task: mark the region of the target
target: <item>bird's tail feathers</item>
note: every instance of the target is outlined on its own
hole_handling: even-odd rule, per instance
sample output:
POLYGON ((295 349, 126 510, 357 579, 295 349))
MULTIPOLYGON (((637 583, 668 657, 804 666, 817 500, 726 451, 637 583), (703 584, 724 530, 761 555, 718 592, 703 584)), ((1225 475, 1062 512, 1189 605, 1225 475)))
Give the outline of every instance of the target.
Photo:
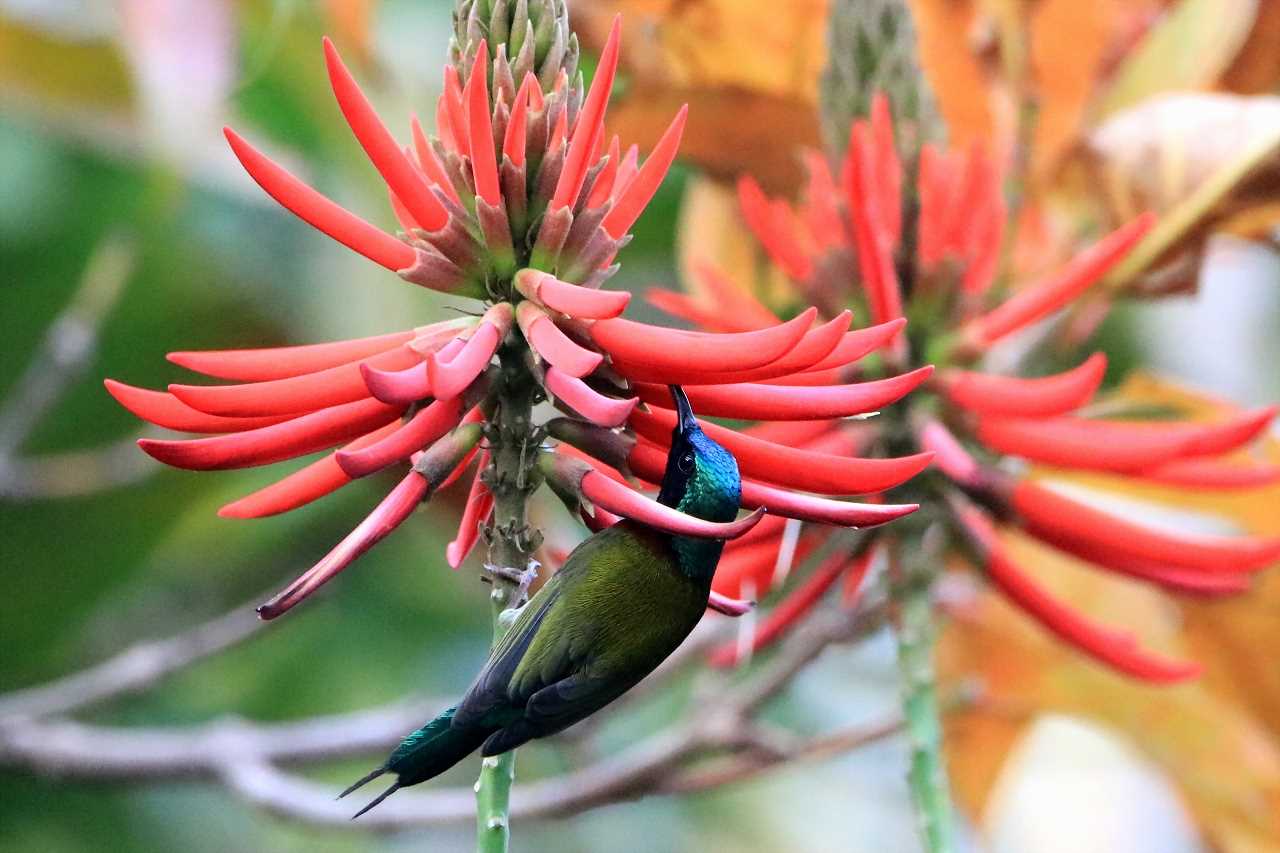
POLYGON ((353 818, 363 814, 400 788, 426 781, 442 773, 479 748, 485 739, 493 733, 493 729, 484 727, 453 728, 452 723, 456 708, 450 707, 422 727, 405 738, 383 765, 348 787, 339 797, 343 797, 387 772, 397 774, 397 782, 357 813, 353 818))
POLYGON ((351 820, 355 820, 379 804, 401 787, 401 782, 396 782, 390 786, 373 800, 367 804, 352 816, 351 820))

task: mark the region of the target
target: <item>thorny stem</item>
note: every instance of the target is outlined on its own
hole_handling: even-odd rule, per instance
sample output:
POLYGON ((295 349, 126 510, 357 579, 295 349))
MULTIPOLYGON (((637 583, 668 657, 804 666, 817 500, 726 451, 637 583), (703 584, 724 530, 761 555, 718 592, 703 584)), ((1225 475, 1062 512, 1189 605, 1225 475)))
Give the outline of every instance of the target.
MULTIPOLYGON (((540 437, 532 422, 532 406, 537 402, 538 386, 525 365, 518 331, 512 331, 513 339, 508 340, 499 353, 501 373, 497 389, 496 409, 486 431, 492 462, 482 476, 495 498, 493 519, 484 532, 489 547, 488 561, 495 646, 499 642, 511 621, 503 613, 522 604, 523 587, 516 579, 533 569, 532 554, 540 543, 540 534, 527 524, 526 503, 538 484, 534 464, 540 437)), ((510 751, 502 755, 484 758, 476 789, 478 853, 504 853, 508 850, 510 792, 515 772, 515 752, 510 751)))
POLYGON ((933 655, 936 633, 930 592, 938 570, 940 527, 934 526, 925 530, 922 536, 910 538, 896 547, 890 561, 897 610, 894 621, 898 643, 899 678, 905 727, 911 754, 908 778, 924 843, 929 853, 949 853, 954 849, 952 808, 942 749, 942 736, 933 655))

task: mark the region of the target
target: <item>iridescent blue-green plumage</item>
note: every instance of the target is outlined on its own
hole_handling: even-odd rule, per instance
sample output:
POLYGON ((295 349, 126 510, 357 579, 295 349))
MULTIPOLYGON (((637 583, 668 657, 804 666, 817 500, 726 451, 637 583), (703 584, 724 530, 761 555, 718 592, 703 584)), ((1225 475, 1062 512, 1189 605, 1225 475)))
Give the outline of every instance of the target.
MULTIPOLYGON (((406 738, 384 765, 348 789, 342 796, 387 771, 397 775, 397 782, 356 816, 363 813, 395 790, 433 778, 477 748, 486 756, 505 752, 529 740, 553 734, 589 716, 636 684, 676 649, 702 617, 724 542, 669 535, 625 520, 586 539, 522 609, 461 701, 406 738)), ((680 414, 658 500, 691 515, 719 523, 734 519, 739 505, 740 480, 735 457, 699 430, 682 392, 672 387, 680 414)))

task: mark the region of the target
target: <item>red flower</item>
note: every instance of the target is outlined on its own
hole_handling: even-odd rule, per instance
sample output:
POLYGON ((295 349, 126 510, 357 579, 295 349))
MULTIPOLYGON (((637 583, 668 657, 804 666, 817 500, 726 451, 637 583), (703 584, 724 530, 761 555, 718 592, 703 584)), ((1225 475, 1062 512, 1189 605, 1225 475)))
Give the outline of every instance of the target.
MULTIPOLYGON (((1051 465, 1205 488, 1246 488, 1280 481, 1280 467, 1232 463, 1224 456, 1260 436, 1277 412, 1270 407, 1215 425, 1107 420, 1082 412, 1103 380, 1106 358, 1097 352, 1069 372, 1029 379, 986 373, 975 366, 993 345, 1068 306, 1102 278, 1151 229, 1153 217, 1143 216, 1107 236, 1045 280, 996 296, 1007 217, 997 167, 982 151, 955 152, 924 145, 915 175, 918 208, 903 205, 904 178, 886 98, 877 96, 869 120, 855 122, 838 176, 819 155, 810 155, 808 195, 799 209, 767 197, 750 177, 739 182, 739 198, 744 218, 775 265, 787 275, 801 300, 823 305, 832 314, 852 306, 883 327, 907 314, 920 318, 910 350, 902 337, 877 342, 887 363, 905 368, 924 351, 947 362, 926 386, 933 394, 912 397, 910 417, 860 425, 856 432, 833 421, 790 437, 796 455, 812 443, 844 442, 843 454, 884 445, 933 452, 946 481, 910 498, 947 505, 993 580, 1024 611, 1082 651, 1130 675, 1159 682, 1195 675, 1195 665, 1163 660, 1052 599, 1009 555, 993 532, 990 517, 1021 527, 1037 539, 1105 569, 1183 592, 1223 594, 1246 590, 1249 574, 1280 560, 1280 540, 1244 537, 1223 539, 1160 532, 1089 506, 986 461, 1010 457, 1051 465)), ((716 589, 734 595, 748 584, 761 592, 776 582, 775 567, 790 564, 787 549, 812 550, 823 538, 767 522, 727 547, 716 589)), ((652 294, 655 305, 707 328, 728 330, 768 323, 769 309, 712 267, 695 269, 698 298, 663 292, 652 294)), ((721 389, 690 397, 704 412, 746 418, 786 410, 787 402, 754 392, 721 389)), ((814 393, 805 406, 814 418, 840 414, 822 408, 841 391, 793 388, 791 400, 814 393)), ((808 465, 804 456, 771 455, 772 465, 820 469, 823 478, 839 478, 835 463, 820 464, 816 453, 808 465)), ((916 375, 909 372, 860 384, 861 393, 916 375)), ((639 412, 630 421, 643 436, 659 428, 639 412)), ((835 364, 817 382, 842 382, 847 374, 835 364)), ((797 608, 787 600, 774 613, 794 614, 797 608)), ((802 601, 813 593, 807 583, 793 594, 802 601)), ((828 576, 830 562, 815 572, 814 582, 828 576)), ((905 466, 909 457, 880 464, 905 466)), ((873 460, 846 460, 861 467, 873 460)))
MULTIPOLYGON (((784 420, 849 416, 890 404, 924 381, 930 369, 863 385, 806 388, 810 378, 851 364, 896 336, 901 321, 852 332, 849 312, 814 328, 815 310, 738 335, 677 331, 620 319, 630 294, 598 289, 616 270, 613 260, 674 159, 686 116, 683 108, 643 164, 633 146, 624 158, 617 137, 605 145, 603 121, 618 59, 619 31, 616 22, 585 98, 562 67, 533 69, 529 50, 510 61, 502 44, 492 64, 483 40, 461 74, 448 65, 433 138, 412 122, 413 149, 402 148, 383 125, 327 39, 325 52, 331 83, 344 117, 388 187, 403 234, 389 235, 307 187, 229 129, 225 135, 248 173, 282 205, 326 234, 415 284, 485 301, 483 314, 372 338, 298 347, 170 354, 172 362, 235 385, 171 385, 166 393, 106 382, 120 404, 155 425, 213 436, 189 440, 142 440, 142 449, 164 463, 197 471, 262 465, 339 447, 276 483, 222 508, 224 517, 255 518, 293 510, 372 473, 407 463, 411 470, 371 515, 319 563, 259 610, 268 619, 287 611, 403 522, 419 503, 460 477, 478 453, 481 459, 448 560, 455 567, 465 559, 493 508, 482 445, 496 386, 505 380, 494 361, 507 351, 545 397, 570 416, 548 424, 560 447, 540 450, 539 468, 554 489, 577 505, 593 505, 593 526, 626 516, 674 533, 723 539, 741 536, 756 527, 763 511, 832 524, 879 524, 914 511, 915 505, 865 505, 795 494, 787 486, 841 495, 884 489, 917 473, 928 459, 854 460, 796 449, 726 429, 716 433, 743 461, 743 506, 758 512, 724 525, 677 513, 638 492, 612 468, 628 468, 649 481, 660 479, 672 422, 667 391, 652 383, 687 382, 695 407, 707 413, 784 420), (643 435, 638 441, 615 430, 626 423, 643 435)), ((741 606, 717 596, 718 608, 736 612, 741 606)))

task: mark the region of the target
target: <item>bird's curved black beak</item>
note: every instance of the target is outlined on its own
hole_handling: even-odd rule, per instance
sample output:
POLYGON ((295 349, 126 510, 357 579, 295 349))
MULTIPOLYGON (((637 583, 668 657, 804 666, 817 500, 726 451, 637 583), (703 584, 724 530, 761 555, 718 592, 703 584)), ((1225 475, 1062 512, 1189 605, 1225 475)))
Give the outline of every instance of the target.
POLYGON ((677 432, 682 435, 686 434, 699 428, 697 421, 688 399, 681 386, 672 384, 668 386, 675 405, 678 418, 677 425, 677 432))

